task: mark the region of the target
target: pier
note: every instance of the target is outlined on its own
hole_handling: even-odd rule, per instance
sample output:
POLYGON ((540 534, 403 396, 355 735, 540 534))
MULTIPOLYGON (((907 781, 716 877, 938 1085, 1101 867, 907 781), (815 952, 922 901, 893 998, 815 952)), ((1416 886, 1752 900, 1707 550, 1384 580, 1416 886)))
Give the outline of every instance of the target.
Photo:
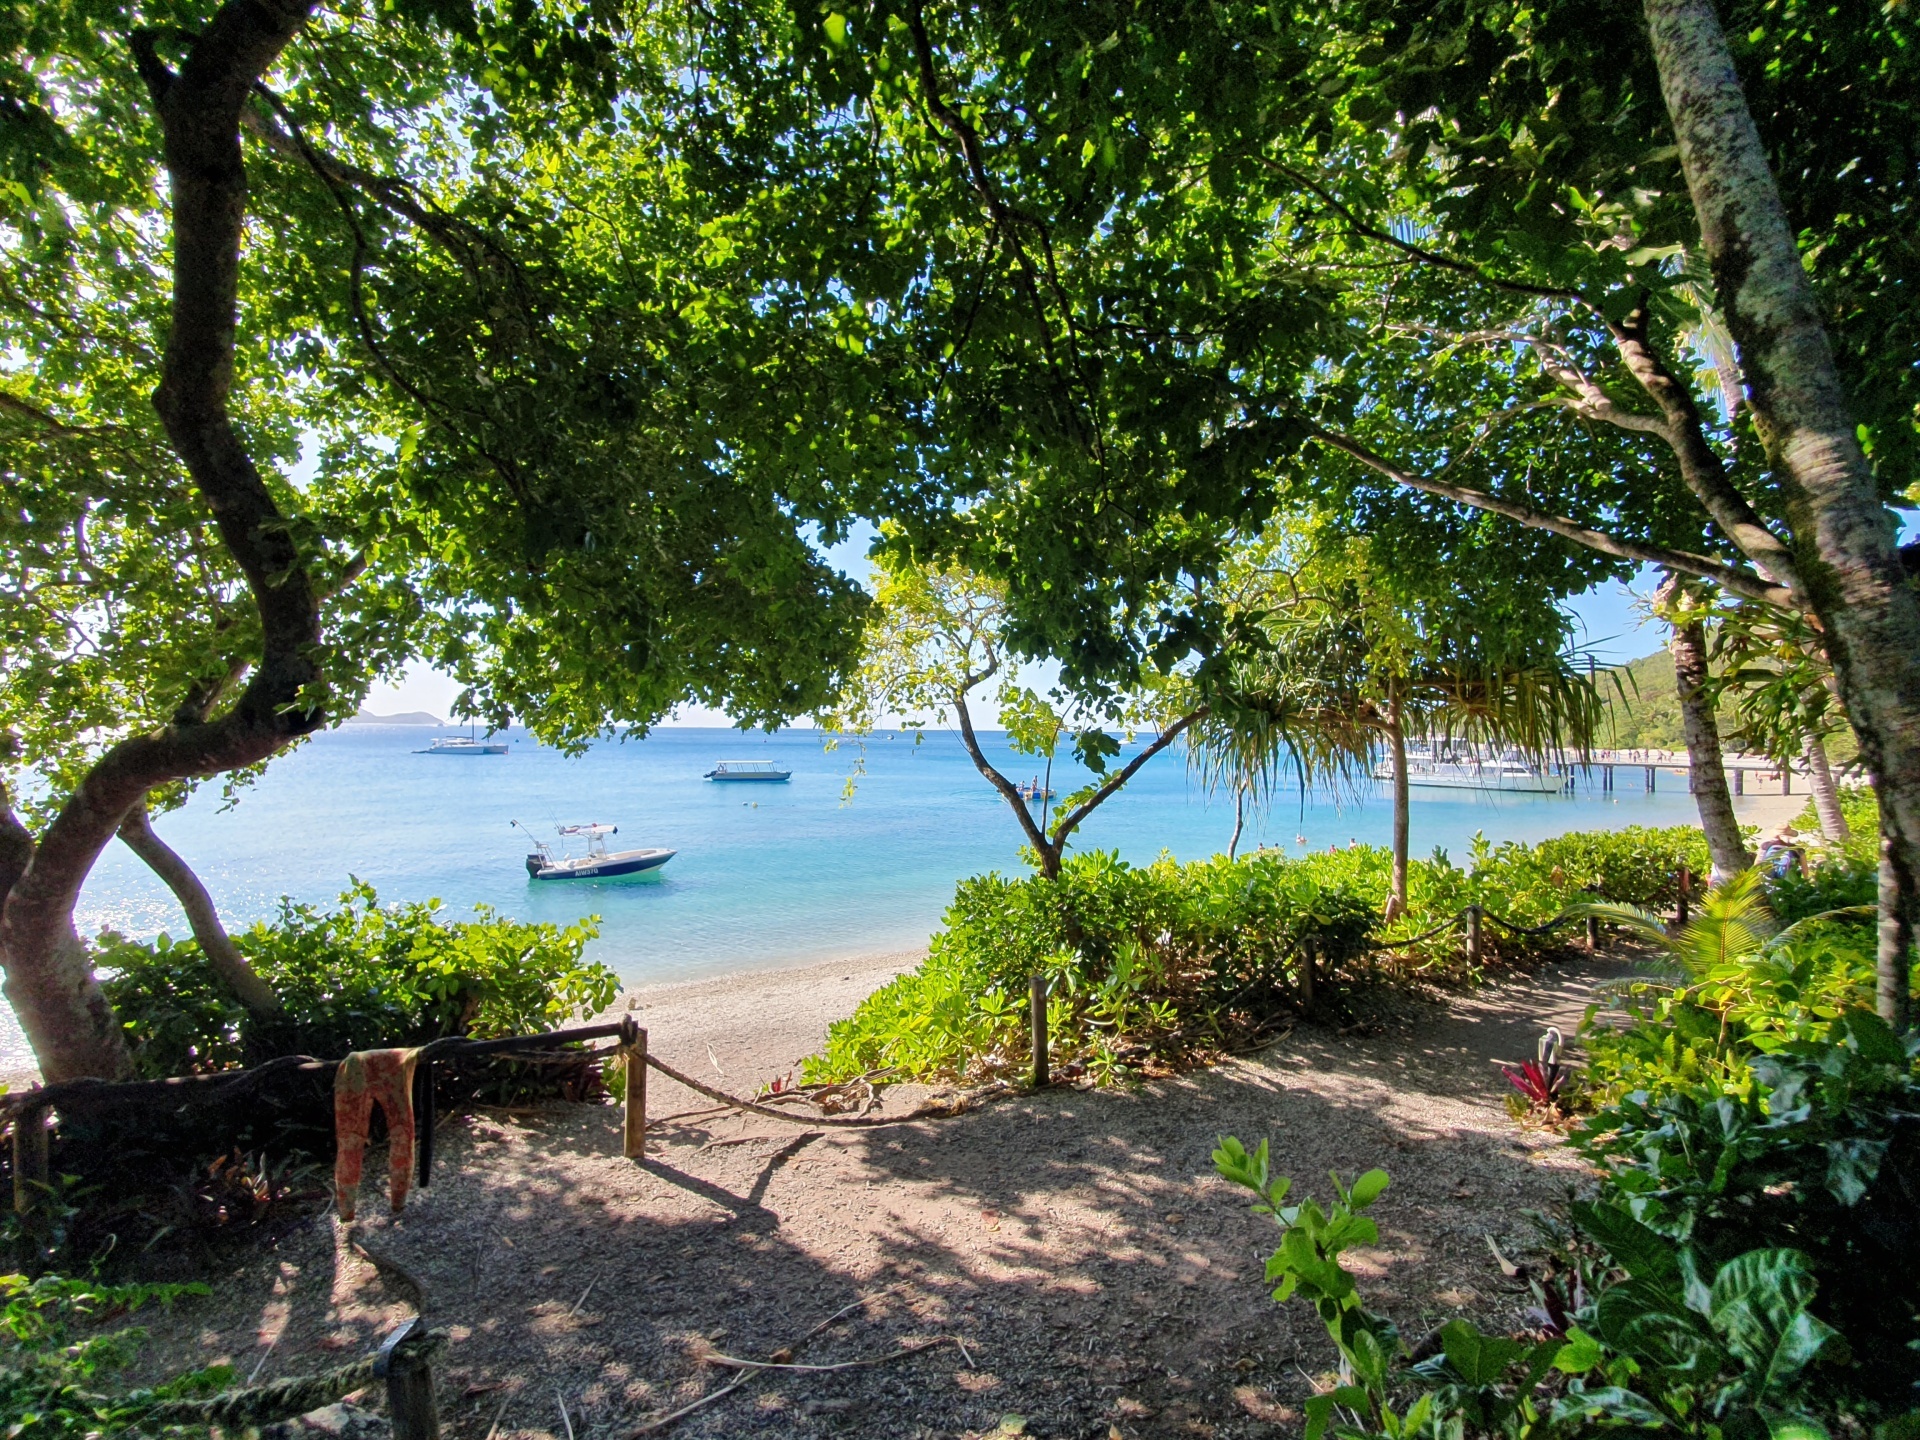
MULTIPOLYGON (((1583 758, 1562 757, 1550 763, 1553 770, 1576 782, 1584 770, 1589 787, 1608 794, 1615 789, 1615 770, 1643 771, 1646 793, 1657 793, 1658 775, 1664 771, 1686 781, 1689 792, 1693 789, 1693 765, 1685 752, 1642 750, 1598 750, 1583 758)), ((1731 755, 1724 758, 1723 767, 1733 794, 1794 794, 1795 770, 1763 756, 1731 755)))

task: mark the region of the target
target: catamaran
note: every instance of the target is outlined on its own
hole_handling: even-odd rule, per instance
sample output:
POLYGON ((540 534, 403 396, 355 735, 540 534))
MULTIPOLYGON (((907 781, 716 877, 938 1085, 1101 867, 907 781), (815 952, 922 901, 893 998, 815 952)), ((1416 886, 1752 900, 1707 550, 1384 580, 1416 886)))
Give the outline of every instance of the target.
POLYGON ((579 839, 585 842, 586 854, 579 856, 555 855, 550 847, 532 836, 532 831, 514 820, 513 825, 528 835, 535 847, 524 859, 530 878, 537 880, 597 879, 617 877, 655 869, 663 865, 678 852, 669 849, 648 848, 608 852, 605 838, 618 833, 618 826, 595 823, 556 826, 563 844, 570 839, 579 839))
POLYGON ((784 782, 791 778, 792 771, 779 768, 774 762, 761 760, 734 760, 719 762, 713 770, 706 773, 703 778, 718 782, 784 782))
POLYGON ((509 752, 508 743, 489 740, 483 741, 469 737, 438 737, 427 747, 413 753, 443 755, 503 755, 509 752))
MULTIPOLYGON (((1427 749, 1409 750, 1407 760, 1409 786, 1495 791, 1511 793, 1561 794, 1568 786, 1568 777, 1549 773, 1514 754, 1494 757, 1427 749)), ((1390 759, 1377 764, 1373 772, 1376 779, 1391 781, 1394 776, 1390 759)))

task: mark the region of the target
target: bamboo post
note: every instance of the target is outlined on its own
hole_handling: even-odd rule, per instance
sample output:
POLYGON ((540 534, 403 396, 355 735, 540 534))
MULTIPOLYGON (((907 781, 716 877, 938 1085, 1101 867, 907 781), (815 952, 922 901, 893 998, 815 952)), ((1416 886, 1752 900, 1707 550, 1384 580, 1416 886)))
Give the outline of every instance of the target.
POLYGON ((1044 972, 1035 972, 1030 978, 1030 1020, 1033 1063, 1032 1080, 1035 1089, 1046 1088, 1050 1083, 1050 1076, 1047 1010, 1048 982, 1044 972))
POLYGON ((1690 868, 1683 864, 1679 869, 1677 877, 1679 895, 1676 925, 1688 924, 1691 877, 1690 868))
POLYGON ((1481 907, 1476 904, 1470 904, 1465 910, 1465 921, 1466 955, 1469 962, 1475 964, 1480 962, 1482 955, 1481 907))
POLYGON ((621 1048, 625 1078, 623 1150, 626 1158, 641 1159, 645 1156, 646 1114, 647 1052, 648 1037, 645 1029, 633 1024, 630 1028, 631 1039, 626 1039, 621 1048))
POLYGON ((376 1360, 375 1376, 385 1379, 389 1413, 394 1440, 439 1440, 440 1427, 430 1362, 403 1347, 416 1334, 425 1335, 425 1321, 418 1315, 392 1332, 383 1344, 376 1360))

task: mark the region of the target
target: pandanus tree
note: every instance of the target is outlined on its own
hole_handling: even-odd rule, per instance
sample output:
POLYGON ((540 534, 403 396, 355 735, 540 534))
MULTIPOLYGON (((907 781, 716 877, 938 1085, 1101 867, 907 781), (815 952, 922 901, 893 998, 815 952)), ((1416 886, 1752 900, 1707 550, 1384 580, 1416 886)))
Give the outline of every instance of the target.
POLYGON ((1588 746, 1603 713, 1598 686, 1566 653, 1568 618, 1539 589, 1475 586, 1466 576, 1429 594, 1399 589, 1371 563, 1367 541, 1296 537, 1249 546, 1229 576, 1235 607, 1249 617, 1250 630, 1214 679, 1214 705, 1192 733, 1190 744, 1200 773, 1219 787, 1268 802, 1285 779, 1342 790, 1383 769, 1392 789, 1392 874, 1387 911, 1390 920, 1406 909, 1411 819, 1408 742, 1523 752, 1539 761, 1588 746))

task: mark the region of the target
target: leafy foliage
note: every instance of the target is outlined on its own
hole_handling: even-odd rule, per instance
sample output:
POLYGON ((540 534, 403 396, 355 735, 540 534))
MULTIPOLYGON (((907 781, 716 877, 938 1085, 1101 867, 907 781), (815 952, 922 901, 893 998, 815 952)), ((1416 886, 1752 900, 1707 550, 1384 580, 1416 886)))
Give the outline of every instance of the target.
POLYGON ((126 1432, 155 1399, 175 1398, 218 1390, 233 1382, 232 1367, 220 1364, 179 1376, 154 1389, 118 1398, 99 1393, 99 1381, 129 1362, 143 1333, 137 1329, 99 1330, 107 1319, 152 1303, 168 1304, 182 1296, 209 1294, 206 1285, 110 1285, 49 1274, 32 1279, 18 1274, 0 1276, 0 1419, 8 1435, 19 1440, 74 1440, 126 1432))
POLYGON ((350 1050, 421 1043, 449 1033, 487 1036, 539 1032, 579 1012, 605 1009, 618 991, 618 979, 605 966, 583 959, 584 947, 596 932, 592 919, 565 928, 503 919, 481 906, 476 920, 448 923, 437 901, 381 906, 372 887, 356 882, 333 911, 283 900, 278 917, 234 937, 243 954, 283 999, 279 1015, 252 1015, 225 990, 192 941, 137 942, 106 933, 97 950, 99 964, 114 973, 105 985, 125 1028, 139 1074, 157 1077, 234 1066, 265 1055, 301 1052, 334 1058, 350 1050))
MULTIPOLYGON (((1298 1003, 1301 957, 1310 942, 1324 981, 1358 973, 1358 962, 1464 974, 1461 934, 1448 926, 1467 904, 1479 904, 1522 925, 1538 925, 1596 893, 1652 903, 1672 895, 1677 865, 1705 860, 1699 831, 1635 829, 1558 837, 1534 846, 1476 841, 1470 870, 1439 854, 1411 865, 1411 909, 1389 926, 1378 921, 1391 883, 1391 856, 1367 846, 1290 858, 1275 850, 1180 864, 1167 858, 1139 868, 1101 852, 1068 857, 1058 881, 988 875, 962 881, 924 963, 867 997, 850 1017, 831 1026, 826 1049, 807 1063, 810 1078, 836 1081, 886 1068, 914 1077, 981 1077, 1014 1072, 1026 1054, 1028 977, 1049 975, 1049 1025, 1056 1060, 1107 1080, 1142 1064, 1186 1063, 1298 1003)), ((1497 933, 1487 927, 1486 954, 1517 956, 1558 944, 1553 934, 1497 933)))

